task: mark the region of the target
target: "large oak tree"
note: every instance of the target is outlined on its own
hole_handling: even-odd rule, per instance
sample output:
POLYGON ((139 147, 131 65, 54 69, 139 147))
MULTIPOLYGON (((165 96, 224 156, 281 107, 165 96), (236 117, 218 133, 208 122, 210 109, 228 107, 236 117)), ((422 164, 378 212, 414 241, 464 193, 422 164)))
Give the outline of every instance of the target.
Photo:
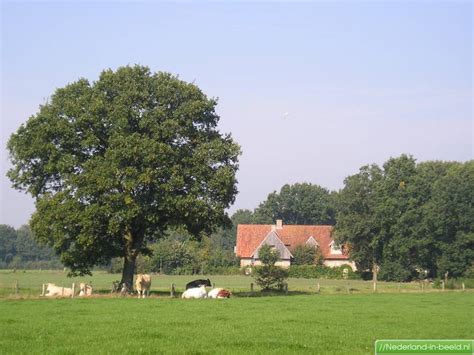
POLYGON ((31 221, 31 226, 37 239, 53 246, 64 264, 71 268, 71 274, 89 274, 92 266, 107 262, 114 257, 124 257, 122 281, 131 287, 137 255, 148 252, 147 244, 160 238, 168 227, 184 225, 189 232, 197 236, 229 221, 225 211, 233 201, 237 191, 235 177, 240 149, 229 135, 221 134, 217 127, 219 116, 215 113, 216 100, 208 98, 196 85, 187 83, 168 73, 153 73, 145 66, 127 66, 115 70, 104 70, 96 82, 81 79, 55 91, 49 101, 11 136, 8 145, 13 168, 7 173, 14 187, 29 192, 36 200, 36 210, 31 221))

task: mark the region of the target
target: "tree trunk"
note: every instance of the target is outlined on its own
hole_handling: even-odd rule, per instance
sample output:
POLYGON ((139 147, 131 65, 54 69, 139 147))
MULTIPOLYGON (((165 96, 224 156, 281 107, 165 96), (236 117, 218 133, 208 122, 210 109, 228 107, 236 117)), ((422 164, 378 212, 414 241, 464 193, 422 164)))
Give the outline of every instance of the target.
POLYGON ((136 263, 136 259, 139 253, 141 243, 143 239, 132 233, 131 229, 128 229, 124 236, 124 265, 122 273, 122 279, 121 281, 122 289, 124 284, 126 285, 126 290, 130 293, 133 289, 133 279, 135 271, 136 263))
POLYGON ((127 287, 128 291, 132 291, 133 289, 133 279, 135 271, 136 261, 136 256, 132 253, 133 254, 126 255, 124 258, 124 267, 123 267, 121 283, 123 285, 124 283, 127 287))

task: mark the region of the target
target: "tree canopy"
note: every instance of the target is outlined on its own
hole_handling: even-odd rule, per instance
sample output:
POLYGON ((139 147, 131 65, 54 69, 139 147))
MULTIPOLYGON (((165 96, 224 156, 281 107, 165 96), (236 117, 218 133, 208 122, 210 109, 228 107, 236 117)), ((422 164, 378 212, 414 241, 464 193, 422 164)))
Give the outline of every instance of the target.
POLYGON ((345 187, 339 192, 336 237, 340 242, 349 244, 351 257, 362 270, 371 269, 376 273, 380 268, 380 278, 387 280, 409 280, 416 277, 441 276, 446 272, 453 276, 462 276, 474 262, 474 209, 472 205, 474 198, 474 161, 462 163, 432 161, 416 164, 414 157, 403 155, 397 158, 391 158, 384 164, 382 169, 375 165, 361 168, 358 174, 349 177, 344 181, 345 187))
POLYGON ((335 222, 334 218, 335 214, 334 201, 333 197, 328 190, 317 185, 306 183, 297 183, 293 185, 284 185, 281 189, 279 193, 275 191, 269 194, 266 200, 259 205, 254 212, 254 223, 275 223, 275 219, 282 219, 285 224, 320 225, 333 225, 335 222))
POLYGON ((195 84, 187 83, 168 73, 152 73, 147 67, 136 66, 103 71, 98 80, 92 83, 83 78, 57 90, 46 104, 10 137, 8 147, 13 168, 7 173, 15 188, 29 192, 36 200, 36 210, 30 223, 36 238, 53 246, 66 266, 70 267, 73 274, 88 274, 92 266, 120 256, 125 258, 122 282, 132 283, 136 256, 147 251, 146 244, 160 238, 168 227, 183 225, 193 235, 199 236, 201 232, 210 232, 218 225, 229 223, 225 210, 233 202, 237 191, 235 175, 238 165, 239 147, 228 134, 221 134, 217 127, 220 118, 215 111, 217 100, 208 98, 195 84))

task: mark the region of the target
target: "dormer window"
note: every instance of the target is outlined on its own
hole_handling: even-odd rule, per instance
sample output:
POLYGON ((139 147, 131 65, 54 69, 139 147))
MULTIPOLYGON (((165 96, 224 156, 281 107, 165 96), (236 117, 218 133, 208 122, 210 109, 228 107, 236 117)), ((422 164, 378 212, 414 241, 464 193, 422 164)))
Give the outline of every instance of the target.
POLYGON ((332 254, 342 254, 342 249, 340 245, 337 242, 333 241, 330 244, 331 255, 332 254))

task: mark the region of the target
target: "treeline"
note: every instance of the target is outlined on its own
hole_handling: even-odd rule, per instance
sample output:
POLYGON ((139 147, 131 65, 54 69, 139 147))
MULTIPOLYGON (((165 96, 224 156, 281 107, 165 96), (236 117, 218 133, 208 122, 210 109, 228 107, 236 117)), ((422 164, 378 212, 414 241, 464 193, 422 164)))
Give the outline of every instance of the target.
POLYGON ((282 219, 284 224, 326 224, 335 225, 335 239, 349 247, 351 256, 361 273, 388 281, 406 281, 422 278, 474 276, 474 161, 462 163, 454 162, 429 161, 417 164, 412 156, 403 155, 397 158, 391 158, 381 167, 375 164, 362 167, 358 173, 344 179, 344 186, 339 192, 332 192, 319 186, 306 183, 283 186, 279 193, 274 192, 254 210, 238 210, 232 218, 244 223, 273 223, 277 219, 282 219))
MULTIPOLYGON (((138 257, 137 262, 137 272, 141 273, 152 272, 180 275, 184 274, 188 275, 193 274, 236 274, 240 273, 239 260, 235 255, 233 248, 235 244, 235 228, 229 229, 221 229, 209 236, 204 236, 199 242, 183 229, 167 232, 163 239, 150 246, 146 254, 138 257)), ((123 258, 117 258, 112 260, 109 271, 113 273, 121 272, 123 265, 123 258)))
POLYGON ((362 167, 358 173, 345 179, 343 189, 338 193, 337 200, 336 236, 341 243, 349 243, 351 256, 361 269, 370 269, 383 280, 409 280, 415 278, 472 276, 474 257, 474 160, 465 163, 432 161, 416 164, 414 157, 404 155, 390 159, 381 167, 373 165, 362 167))
POLYGON ((21 227, 17 229, 7 225, 0 225, 0 269, 57 269, 63 267, 58 258, 50 247, 39 245, 35 240, 30 229, 27 225, 21 227))
MULTIPOLYGON (((238 210, 231 217, 232 225, 227 229, 221 229, 197 241, 184 230, 168 231, 157 243, 150 245, 138 261, 137 272, 161 272, 169 274, 212 273, 239 273, 239 262, 233 253, 237 224, 273 224, 278 219, 282 219, 284 224, 335 225, 334 238, 349 247, 351 258, 355 261, 360 273, 367 277, 374 276, 387 281, 407 281, 421 278, 460 277, 474 277, 474 161, 462 163, 454 162, 429 161, 417 164, 413 157, 404 155, 397 158, 391 158, 381 167, 375 164, 362 167, 359 172, 345 179, 343 188, 337 192, 309 183, 299 183, 283 186, 279 192, 274 191, 254 210, 238 210)), ((37 246, 27 226, 16 231, 8 226, 0 226, 0 267, 38 267, 44 260, 60 268, 62 266, 49 248, 37 246)), ((293 265, 315 265, 319 273, 327 273, 321 265, 321 257, 316 251, 303 249, 294 253, 293 265)), ((111 264, 101 267, 113 271, 120 271, 123 266, 121 259, 114 259, 111 264)), ((300 268, 307 274, 314 269, 300 268)))

